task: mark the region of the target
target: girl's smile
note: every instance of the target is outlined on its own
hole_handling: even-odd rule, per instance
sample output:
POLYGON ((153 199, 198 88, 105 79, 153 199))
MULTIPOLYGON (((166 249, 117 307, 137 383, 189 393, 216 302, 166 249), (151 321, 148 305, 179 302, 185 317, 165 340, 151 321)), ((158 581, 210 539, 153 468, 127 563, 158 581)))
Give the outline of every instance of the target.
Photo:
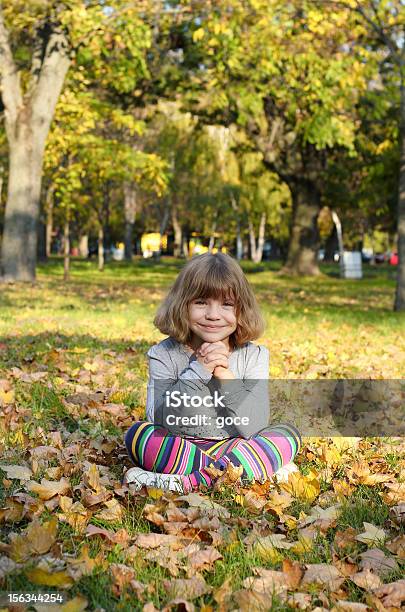
POLYGON ((207 342, 225 341, 228 346, 228 340, 230 335, 236 330, 237 324, 235 309, 235 304, 233 300, 220 300, 212 298, 198 298, 193 300, 189 305, 189 323, 190 329, 193 333, 193 344, 196 349, 203 342, 207 342))

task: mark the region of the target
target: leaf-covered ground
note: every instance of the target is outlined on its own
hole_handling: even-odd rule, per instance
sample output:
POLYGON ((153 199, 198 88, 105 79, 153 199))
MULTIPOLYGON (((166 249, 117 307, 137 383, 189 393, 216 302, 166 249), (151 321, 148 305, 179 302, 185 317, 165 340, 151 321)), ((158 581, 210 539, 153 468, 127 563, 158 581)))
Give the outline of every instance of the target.
MULTIPOLYGON (((63 285, 61 261, 54 260, 41 268, 36 286, 2 288, 0 331, 0 571, 1 610, 159 610, 399 610, 405 603, 405 477, 404 440, 399 438, 309 438, 297 460, 300 470, 285 484, 258 483, 242 488, 235 469, 217 479, 214 490, 181 496, 144 487, 139 493, 121 484, 122 474, 130 465, 123 442, 124 433, 134 420, 144 418, 147 347, 163 338, 152 326, 153 313, 182 264, 172 260, 111 264, 100 274, 92 262, 74 262, 71 282, 63 285), (48 608, 44 603, 18 604, 8 609, 4 595, 9 592, 41 592, 64 592, 67 603, 48 608)), ((299 280, 277 276, 274 265, 244 265, 268 321, 266 334, 260 341, 271 350, 271 376, 275 378, 400 378, 405 368, 404 316, 391 311, 394 291, 394 270, 387 268, 368 268, 362 281, 339 280, 337 267, 325 267, 323 278, 299 280)))

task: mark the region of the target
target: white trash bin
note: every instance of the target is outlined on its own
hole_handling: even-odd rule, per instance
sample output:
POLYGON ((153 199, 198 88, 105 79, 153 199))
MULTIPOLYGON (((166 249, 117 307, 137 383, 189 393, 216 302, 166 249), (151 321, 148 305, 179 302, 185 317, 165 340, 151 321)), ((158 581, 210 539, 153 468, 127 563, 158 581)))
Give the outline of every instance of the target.
POLYGON ((362 257, 360 251, 344 251, 343 256, 342 269, 343 277, 349 279, 362 279, 362 257))

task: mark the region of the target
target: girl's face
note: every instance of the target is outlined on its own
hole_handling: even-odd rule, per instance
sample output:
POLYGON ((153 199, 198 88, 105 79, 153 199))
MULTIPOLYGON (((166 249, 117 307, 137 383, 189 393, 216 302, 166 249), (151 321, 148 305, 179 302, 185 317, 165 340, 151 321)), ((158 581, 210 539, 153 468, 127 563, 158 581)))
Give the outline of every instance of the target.
POLYGON ((204 342, 215 342, 227 339, 236 330, 237 322, 235 304, 234 300, 230 299, 198 298, 191 301, 188 308, 189 316, 189 326, 194 335, 201 339, 204 342))

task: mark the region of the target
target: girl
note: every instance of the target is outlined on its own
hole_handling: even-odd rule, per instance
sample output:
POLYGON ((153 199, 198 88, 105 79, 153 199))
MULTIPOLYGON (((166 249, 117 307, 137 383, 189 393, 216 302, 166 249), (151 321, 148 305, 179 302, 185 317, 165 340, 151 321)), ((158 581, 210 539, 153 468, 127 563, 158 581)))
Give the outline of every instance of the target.
POLYGON ((267 348, 250 342, 262 334, 264 325, 255 296, 238 263, 231 256, 221 253, 196 255, 184 266, 158 311, 154 321, 155 326, 168 337, 149 350, 149 379, 147 391, 146 421, 138 421, 126 432, 125 443, 130 459, 137 467, 130 468, 124 476, 124 482, 170 489, 185 492, 212 485, 212 478, 205 468, 211 466, 224 471, 229 462, 243 467, 242 480, 267 480, 275 474, 279 480, 287 480, 289 472, 298 470, 292 462, 301 445, 299 432, 292 425, 269 426, 269 405, 267 391, 269 368, 269 352, 267 348), (198 398, 211 396, 215 388, 218 407, 204 400, 204 406, 198 398), (172 401, 167 408, 167 397, 172 401))

